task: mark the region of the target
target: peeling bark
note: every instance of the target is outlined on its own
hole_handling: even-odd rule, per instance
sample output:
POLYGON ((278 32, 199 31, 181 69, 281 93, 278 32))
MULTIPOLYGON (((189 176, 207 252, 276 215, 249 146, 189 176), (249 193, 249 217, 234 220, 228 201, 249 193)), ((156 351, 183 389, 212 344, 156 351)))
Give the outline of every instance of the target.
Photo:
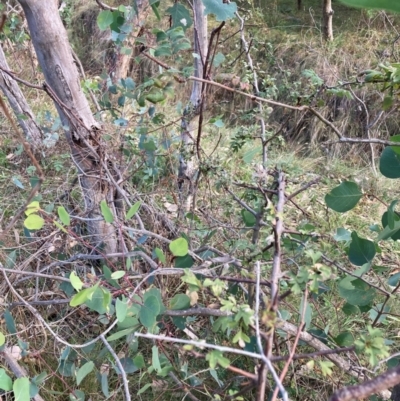
POLYGON ((81 89, 78 71, 74 62, 66 31, 61 21, 55 1, 31 0, 19 0, 25 14, 33 44, 48 87, 48 91, 52 96, 61 119, 63 126, 67 127, 65 134, 71 150, 71 156, 78 170, 80 182, 85 202, 87 214, 90 220, 87 225, 92 245, 107 253, 117 252, 117 238, 115 228, 101 219, 100 202, 105 199, 112 210, 116 210, 116 191, 112 184, 113 179, 117 172, 111 177, 107 172, 113 168, 108 162, 106 154, 106 147, 102 140, 101 127, 94 118, 90 109, 89 104, 81 89))
MULTIPOLYGON (((191 197, 193 189, 192 180, 195 174, 192 154, 194 153, 193 145, 194 143, 193 133, 196 128, 196 120, 200 112, 202 100, 202 93, 203 83, 197 81, 193 81, 192 91, 189 102, 186 107, 181 122, 181 138, 183 147, 179 162, 178 183, 181 197, 184 197, 180 200, 185 202, 184 207, 187 211, 190 207, 191 197), (189 188, 182 195, 183 183, 188 183, 189 188)), ((204 74, 204 66, 208 50, 207 27, 207 17, 204 13, 204 6, 201 0, 194 0, 193 4, 194 14, 194 52, 199 56, 194 59, 194 77, 203 78, 204 74)))
MULTIPOLYGON (((26 138, 31 144, 34 151, 40 147, 42 139, 42 132, 38 125, 36 124, 33 113, 17 83, 8 75, 0 70, 0 88, 1 90, 7 98, 9 103, 17 118, 19 124, 23 131, 26 138)), ((10 70, 5 57, 3 50, 0 45, 0 66, 6 70, 10 70)))
MULTIPOLYGON (((133 49, 135 45, 135 41, 138 36, 140 36, 141 31, 149 13, 150 8, 147 0, 136 0, 137 14, 133 14, 131 21, 132 31, 124 44, 123 48, 133 49)), ((131 68, 132 56, 131 54, 124 54, 120 51, 116 58, 116 62, 115 71, 114 81, 117 81, 122 78, 126 78, 129 74, 131 68)))

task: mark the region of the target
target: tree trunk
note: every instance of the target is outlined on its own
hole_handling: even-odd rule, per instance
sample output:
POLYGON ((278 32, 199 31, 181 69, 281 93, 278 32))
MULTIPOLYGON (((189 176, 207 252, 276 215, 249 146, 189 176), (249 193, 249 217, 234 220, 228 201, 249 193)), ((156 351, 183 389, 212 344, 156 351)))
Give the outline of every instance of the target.
MULTIPOLYGON (((30 143, 35 151, 41 145, 42 137, 42 132, 38 125, 35 122, 33 113, 17 83, 7 74, 0 70, 0 88, 6 97, 17 118, 18 122, 24 133, 26 138, 30 143)), ((10 70, 5 57, 3 50, 0 45, 0 67, 6 70, 10 70)))
POLYGON ((130 72, 132 59, 132 54, 125 54, 120 50, 125 49, 131 50, 134 49, 135 43, 136 38, 140 35, 143 25, 146 20, 149 13, 150 8, 147 0, 136 0, 137 13, 136 15, 132 9, 132 17, 131 21, 132 31, 129 36, 124 43, 122 47, 119 48, 119 52, 116 58, 115 74, 114 79, 115 82, 122 78, 126 78, 130 72))
MULTIPOLYGON (((192 182, 195 172, 193 160, 194 149, 193 148, 195 130, 197 126, 196 121, 201 109, 201 104, 204 100, 202 94, 203 83, 197 81, 193 81, 192 91, 189 102, 185 108, 184 114, 182 118, 181 127, 182 153, 180 157, 178 178, 181 200, 185 209, 189 210, 193 188, 192 182), (184 195, 183 188, 184 183, 188 184, 184 195)), ((194 0, 193 4, 194 12, 194 52, 199 56, 194 58, 194 77, 203 78, 205 61, 208 50, 207 27, 207 17, 204 13, 204 6, 202 0, 194 0)))
POLYGON ((106 157, 106 150, 102 138, 101 128, 92 115, 88 102, 81 90, 79 76, 72 54, 66 31, 61 21, 55 0, 19 0, 25 14, 33 44, 50 93, 60 116, 63 126, 67 127, 65 134, 71 150, 72 159, 77 167, 87 215, 90 220, 87 225, 88 233, 91 239, 91 245, 104 252, 109 253, 117 251, 117 238, 115 228, 103 220, 99 205, 102 200, 106 200, 112 211, 116 209, 116 191, 112 184, 115 179, 115 174, 109 174, 111 166, 106 157))
POLYGON ((297 7, 299 11, 301 10, 302 6, 302 0, 297 0, 297 7))
POLYGON ((332 25, 333 15, 333 11, 331 3, 331 0, 323 0, 323 31, 324 39, 327 41, 332 41, 333 39, 333 29, 332 25))

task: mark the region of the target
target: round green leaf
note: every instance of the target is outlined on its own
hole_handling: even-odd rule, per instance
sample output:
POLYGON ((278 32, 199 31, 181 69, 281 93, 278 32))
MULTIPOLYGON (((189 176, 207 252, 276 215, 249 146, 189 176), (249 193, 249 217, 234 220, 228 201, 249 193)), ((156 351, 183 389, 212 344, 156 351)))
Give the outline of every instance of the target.
POLYGON ((342 308, 343 313, 347 315, 359 314, 359 308, 357 306, 346 303, 342 308))
POLYGON ((30 214, 25 220, 24 222, 24 226, 29 230, 37 230, 41 229, 44 225, 45 222, 43 218, 36 214, 30 214))
POLYGON ((160 313, 160 305, 159 301, 156 296, 152 295, 145 300, 139 312, 139 319, 143 326, 147 328, 153 327, 156 322, 157 315, 160 313))
POLYGON ((243 220, 247 228, 248 227, 253 227, 256 223, 256 217, 250 212, 246 210, 242 210, 241 212, 243 220))
POLYGON ((0 369, 0 389, 6 391, 10 391, 12 388, 12 379, 9 377, 4 369, 0 369))
POLYGON ((400 178, 400 154, 397 154, 391 146, 387 146, 383 151, 380 158, 380 166, 379 164, 380 171, 385 177, 393 179, 400 178))
POLYGON ((346 332, 342 332, 335 338, 335 342, 340 346, 345 347, 352 346, 354 343, 354 338, 351 332, 345 331, 346 332))
POLYGON ((190 255, 185 255, 187 256, 180 257, 176 257, 174 263, 176 268, 191 268, 194 264, 195 261, 194 260, 190 255))
POLYGON ((170 309, 175 310, 181 310, 186 309, 190 307, 190 298, 185 294, 176 294, 170 301, 170 309))
POLYGON ((375 290, 363 281, 360 279, 355 279, 350 276, 348 276, 339 283, 339 295, 345 299, 349 304, 361 307, 371 304, 376 294, 375 290))
POLYGON ((170 243, 169 246, 170 251, 171 251, 174 256, 183 256, 187 255, 189 249, 188 247, 188 243, 185 238, 178 238, 170 243))
POLYGON ((15 397, 15 401, 29 401, 30 399, 30 387, 29 378, 27 377, 21 377, 17 379, 16 379, 13 384, 13 389, 15 397))
POLYGON ((105 30, 110 27, 110 26, 113 22, 114 18, 113 17, 113 13, 109 10, 103 10, 98 14, 97 21, 98 26, 100 30, 105 30))
POLYGON ((351 236, 352 240, 348 251, 348 255, 350 262, 357 266, 362 266, 367 263, 371 261, 374 257, 376 253, 375 245, 372 241, 358 237, 357 232, 352 232, 351 236))
POLYGON ((362 196, 362 194, 358 187, 356 183, 348 181, 342 183, 337 187, 333 189, 330 193, 325 196, 325 201, 328 207, 338 212, 343 213, 348 211, 355 207, 362 196))

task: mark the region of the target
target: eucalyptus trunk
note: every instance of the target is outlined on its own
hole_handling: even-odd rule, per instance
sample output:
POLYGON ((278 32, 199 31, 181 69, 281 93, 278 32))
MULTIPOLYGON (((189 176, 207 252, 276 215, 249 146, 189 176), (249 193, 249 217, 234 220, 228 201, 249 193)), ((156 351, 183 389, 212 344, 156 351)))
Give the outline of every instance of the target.
POLYGON ((146 20, 150 9, 148 0, 136 0, 136 12, 133 8, 130 24, 131 22, 132 30, 128 37, 125 41, 120 49, 119 53, 116 58, 117 62, 116 61, 114 80, 117 81, 122 78, 126 78, 128 76, 131 69, 132 57, 131 53, 125 54, 127 53, 122 52, 122 49, 127 49, 132 50, 135 46, 135 42, 136 38, 140 36, 143 28, 144 23, 146 20))
POLYGON ((332 24, 333 20, 333 16, 334 10, 333 12, 331 0, 323 0, 323 31, 324 39, 327 41, 332 41, 333 39, 333 26, 332 24))
MULTIPOLYGON (((16 82, 6 73, 0 70, 0 88, 6 97, 11 107, 26 138, 34 150, 37 150, 40 146, 42 142, 42 132, 38 125, 36 124, 32 110, 28 104, 24 95, 16 82)), ((0 45, 0 67, 5 70, 10 70, 5 57, 2 47, 0 45)))
POLYGON ((31 38, 50 93, 51 94, 65 130, 65 135, 70 147, 71 156, 77 168, 88 220, 87 227, 92 246, 107 253, 116 252, 118 247, 117 235, 114 226, 104 221, 100 210, 100 201, 106 200, 110 208, 115 211, 117 199, 116 190, 112 182, 116 173, 108 174, 112 166, 106 159, 106 148, 102 138, 103 133, 100 125, 94 118, 90 109, 89 104, 81 89, 79 75, 72 54, 66 31, 61 21, 55 0, 19 0, 27 20, 31 38))
MULTIPOLYGON (((178 174, 181 199, 185 201, 184 209, 189 210, 193 188, 193 180, 195 173, 193 158, 194 156, 194 140, 196 133, 196 129, 198 126, 198 118, 204 98, 205 89, 202 82, 193 81, 192 89, 189 102, 185 108, 184 114, 182 118, 181 127, 182 152, 180 158, 179 174, 178 174), (183 184, 188 183, 185 193, 183 193, 183 184)), ((203 78, 204 72, 204 67, 208 51, 207 24, 207 17, 204 13, 204 6, 202 0, 194 0, 193 4, 194 14, 194 53, 198 56, 194 58, 194 76, 198 78, 203 78)))

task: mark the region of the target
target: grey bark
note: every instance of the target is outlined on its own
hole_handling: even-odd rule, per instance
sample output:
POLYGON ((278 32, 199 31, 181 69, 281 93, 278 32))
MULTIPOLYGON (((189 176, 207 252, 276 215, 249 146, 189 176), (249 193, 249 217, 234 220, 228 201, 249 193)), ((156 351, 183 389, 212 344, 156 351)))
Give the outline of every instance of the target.
MULTIPOLYGON (((133 12, 131 21, 132 27, 132 31, 129 36, 124 43, 122 47, 133 49, 135 45, 135 40, 139 35, 143 25, 149 13, 150 8, 148 0, 136 0, 137 14, 133 12)), ((117 60, 115 72, 114 80, 117 81, 122 78, 126 78, 129 73, 132 56, 129 54, 123 54, 121 51, 117 56, 117 60)))
POLYGON ((331 0, 323 0, 323 31, 324 39, 327 41, 332 41, 333 39, 333 28, 332 24, 333 16, 333 12, 331 0))
MULTIPOLYGON (((178 172, 180 195, 185 198, 186 203, 185 208, 189 209, 191 198, 191 193, 193 189, 192 180, 195 172, 192 154, 194 149, 193 148, 194 139, 193 134, 196 128, 196 117, 198 117, 200 111, 202 99, 202 83, 197 81, 193 81, 193 85, 189 102, 185 109, 181 124, 181 137, 183 149, 180 159, 179 172, 178 172), (184 182, 189 183, 186 195, 182 193, 182 186, 184 182)), ((204 13, 204 6, 202 0, 194 0, 193 4, 194 14, 194 52, 199 56, 194 59, 194 77, 203 78, 204 66, 208 50, 207 27, 207 17, 204 13)))
MULTIPOLYGON (((8 100, 9 103, 17 118, 19 124, 23 131, 26 138, 31 144, 34 150, 38 149, 41 144, 42 138, 42 132, 38 125, 36 124, 33 113, 17 83, 7 74, 0 70, 0 88, 8 100)), ((2 47, 0 45, 0 67, 6 70, 10 70, 5 57, 2 47)))
POLYGON ((89 104, 81 89, 78 71, 74 62, 66 31, 59 16, 56 1, 30 0, 19 0, 25 14, 33 44, 49 90, 56 95, 55 104, 64 127, 68 127, 65 131, 66 138, 70 146, 72 159, 77 167, 87 213, 90 220, 87 226, 91 241, 93 246, 100 247, 107 253, 117 251, 117 238, 115 229, 112 225, 100 220, 101 212, 99 207, 101 200, 106 200, 111 209, 116 209, 116 191, 112 184, 114 177, 108 174, 110 164, 107 160, 106 149, 102 139, 101 127, 94 118, 90 109, 89 104))

